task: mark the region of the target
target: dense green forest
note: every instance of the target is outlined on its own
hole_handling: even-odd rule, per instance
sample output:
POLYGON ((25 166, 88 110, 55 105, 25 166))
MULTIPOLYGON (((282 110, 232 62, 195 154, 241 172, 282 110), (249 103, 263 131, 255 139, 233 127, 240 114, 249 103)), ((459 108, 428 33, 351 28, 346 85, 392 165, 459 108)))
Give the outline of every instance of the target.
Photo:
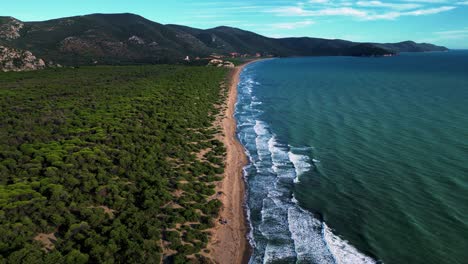
POLYGON ((222 178, 225 148, 215 137, 220 129, 212 126, 226 93, 221 84, 226 77, 226 69, 209 67, 165 66, 144 66, 110 67, 85 67, 73 69, 52 69, 34 72, 0 73, 0 263, 159 263, 162 259, 169 263, 207 263, 205 246, 210 238, 207 229, 213 226, 221 204, 216 198, 214 183, 222 178))

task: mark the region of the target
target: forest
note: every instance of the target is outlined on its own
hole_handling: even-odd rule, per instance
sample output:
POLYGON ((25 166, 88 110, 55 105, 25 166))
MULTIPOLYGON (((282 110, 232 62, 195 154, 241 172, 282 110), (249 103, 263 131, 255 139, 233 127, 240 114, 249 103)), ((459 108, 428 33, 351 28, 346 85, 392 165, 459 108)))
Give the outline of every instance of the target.
POLYGON ((0 263, 161 263, 209 263, 206 246, 210 236, 209 229, 214 226, 221 204, 216 198, 215 183, 221 179, 224 171, 225 147, 216 137, 221 128, 213 126, 215 119, 221 115, 221 106, 227 93, 222 84, 227 76, 227 69, 207 67, 158 65, 154 66, 104 66, 48 69, 41 71, 0 73, 0 263))

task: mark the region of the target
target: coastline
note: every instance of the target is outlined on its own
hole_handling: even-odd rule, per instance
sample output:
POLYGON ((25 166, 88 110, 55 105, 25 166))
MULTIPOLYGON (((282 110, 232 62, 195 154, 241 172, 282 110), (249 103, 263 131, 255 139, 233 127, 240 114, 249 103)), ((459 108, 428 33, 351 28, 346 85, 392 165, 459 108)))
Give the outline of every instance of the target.
POLYGON ((230 264, 248 263, 251 253, 251 248, 247 238, 249 226, 244 205, 246 189, 243 174, 243 169, 247 164, 247 158, 244 148, 238 140, 236 134, 237 124, 234 116, 237 99, 237 89, 239 82, 240 74, 245 67, 250 64, 259 61, 254 60, 233 68, 229 74, 228 95, 226 99, 226 109, 221 124, 223 132, 222 139, 227 151, 224 177, 217 187, 217 192, 222 192, 220 199, 223 205, 218 218, 227 220, 227 224, 221 224, 217 219, 215 226, 212 230, 212 237, 208 245, 210 251, 209 255, 215 263, 230 264))

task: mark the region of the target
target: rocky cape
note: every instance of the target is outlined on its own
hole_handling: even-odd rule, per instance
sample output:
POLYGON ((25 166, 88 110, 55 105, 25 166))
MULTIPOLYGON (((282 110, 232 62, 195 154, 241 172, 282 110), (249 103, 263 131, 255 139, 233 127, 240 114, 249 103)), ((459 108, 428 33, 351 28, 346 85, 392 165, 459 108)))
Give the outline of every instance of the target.
POLYGON ((45 62, 41 59, 36 58, 30 51, 26 51, 9 48, 0 45, 0 70, 5 72, 8 71, 21 71, 36 70, 45 68, 45 62))
POLYGON ((205 30, 176 25, 163 25, 146 19, 138 15, 126 14, 96 14, 63 18, 38 22, 24 22, 11 17, 0 17, 0 45, 2 49, 0 56, 0 70, 25 70, 42 68, 45 64, 50 65, 62 64, 70 66, 100 64, 134 64, 179 63, 187 59, 199 57, 204 58, 213 54, 226 55, 275 56, 279 57, 300 56, 376 56, 393 55, 400 52, 446 51, 447 48, 424 43, 420 44, 409 41, 398 43, 358 43, 339 39, 301 38, 270 38, 251 32, 229 27, 218 27, 205 30))

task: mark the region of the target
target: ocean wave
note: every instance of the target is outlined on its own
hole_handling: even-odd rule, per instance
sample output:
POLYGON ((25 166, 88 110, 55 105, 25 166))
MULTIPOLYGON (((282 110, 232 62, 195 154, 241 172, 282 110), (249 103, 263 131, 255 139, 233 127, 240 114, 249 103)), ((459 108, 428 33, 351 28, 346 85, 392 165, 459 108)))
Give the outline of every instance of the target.
POLYGON ((299 177, 305 173, 306 172, 310 171, 311 167, 312 167, 311 162, 309 156, 300 154, 296 154, 289 150, 288 154, 289 158, 293 164, 294 165, 296 174, 295 183, 299 183, 299 177))
POLYGON ((307 146, 295 147, 291 145, 287 145, 293 150, 300 151, 309 151, 313 149, 315 148, 311 146, 307 146))
POLYGON ((249 190, 247 196, 247 215, 251 229, 248 235, 249 240, 254 250, 250 263, 312 263, 325 264, 334 263, 338 264, 375 263, 373 259, 361 253, 345 241, 333 234, 326 224, 315 218, 313 214, 301 208, 292 191, 295 182, 299 182, 299 177, 305 177, 318 161, 310 156, 312 147, 306 146, 293 146, 282 143, 272 131, 267 122, 263 121, 260 115, 264 112, 260 109, 262 102, 252 95, 256 86, 260 84, 254 80, 254 76, 250 72, 242 74, 239 86, 239 96, 235 114, 238 121, 238 138, 244 146, 250 162, 244 169, 244 179, 248 182, 249 190))
POLYGON ((266 123, 258 120, 255 121, 254 129, 255 133, 259 136, 266 135, 268 134, 267 126, 266 123))
POLYGON ((332 254, 329 250, 322 236, 322 223, 311 214, 303 210, 296 206, 291 206, 288 210, 288 217, 289 229, 292 235, 294 241, 295 249, 297 253, 298 262, 303 263, 335 264, 335 260, 332 254))
POLYGON ((254 127, 255 134, 257 135, 255 139, 255 143, 258 156, 260 160, 265 160, 270 158, 270 153, 268 148, 269 142, 269 141, 271 137, 267 128, 266 127, 266 123, 256 120, 254 127))
POLYGON ((329 249, 333 255, 335 259, 337 264, 373 264, 377 263, 372 257, 367 256, 360 252, 347 241, 342 239, 333 233, 331 229, 324 223, 323 224, 324 228, 323 229, 324 239, 327 244, 329 249))
POLYGON ((289 158, 289 150, 286 145, 281 144, 277 141, 276 136, 273 135, 269 141, 269 151, 271 155, 271 159, 273 164, 273 169, 275 172, 277 177, 280 178, 293 179, 296 177, 294 167, 294 165, 289 158))
POLYGON ((279 262, 284 263, 295 263, 296 258, 296 254, 294 249, 291 245, 287 245, 281 244, 280 245, 274 244, 268 244, 265 250, 264 258, 263 259, 263 263, 267 264, 272 263, 277 263, 279 262))

